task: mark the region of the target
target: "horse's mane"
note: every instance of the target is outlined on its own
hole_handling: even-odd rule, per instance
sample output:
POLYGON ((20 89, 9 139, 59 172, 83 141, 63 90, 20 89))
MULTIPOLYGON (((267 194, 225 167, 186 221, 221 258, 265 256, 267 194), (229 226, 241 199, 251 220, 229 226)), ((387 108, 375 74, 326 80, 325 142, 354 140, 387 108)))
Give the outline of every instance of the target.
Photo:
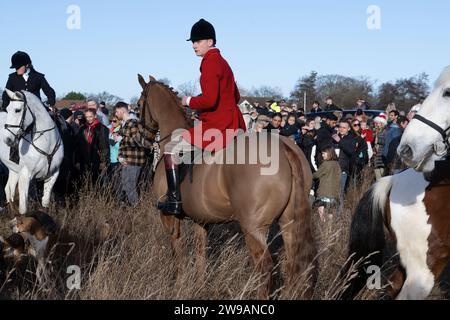
POLYGON ((174 91, 174 88, 162 82, 158 81, 152 81, 149 83, 153 84, 157 84, 162 86, 170 95, 174 100, 179 108, 182 109, 181 103, 179 99, 178 92, 174 91))
POLYGON ((447 66, 443 71, 440 76, 435 83, 435 88, 446 85, 450 85, 450 66, 447 66))
POLYGON ((185 110, 182 105, 180 99, 178 95, 178 92, 174 91, 174 88, 162 82, 158 81, 153 81, 153 80, 148 84, 153 85, 157 84, 161 86, 169 95, 173 100, 184 116, 185 119, 189 126, 193 126, 193 122, 191 118, 186 114, 185 110))
POLYGON ((43 110, 45 110, 44 104, 43 103, 37 96, 30 92, 26 91, 22 91, 20 92, 26 96, 26 98, 27 102, 31 102, 35 105, 42 109, 43 110))

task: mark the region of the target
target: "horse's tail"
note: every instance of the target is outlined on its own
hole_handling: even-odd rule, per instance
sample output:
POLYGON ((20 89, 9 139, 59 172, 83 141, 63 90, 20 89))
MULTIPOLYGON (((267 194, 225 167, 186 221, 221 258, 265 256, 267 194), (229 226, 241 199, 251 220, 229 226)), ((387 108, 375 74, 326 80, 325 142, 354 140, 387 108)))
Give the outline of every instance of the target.
POLYGON ((383 262, 383 254, 386 249, 385 226, 385 221, 386 215, 385 210, 387 206, 388 196, 392 187, 392 177, 386 177, 381 179, 376 183, 367 191, 359 202, 351 223, 349 244, 348 251, 349 257, 347 262, 341 273, 341 279, 347 279, 350 277, 349 286, 343 293, 342 298, 347 299, 352 299, 363 289, 367 282, 368 277, 373 274, 373 271, 366 270, 368 266, 376 266, 381 269, 383 262), (357 277, 351 277, 350 274, 356 269, 357 273, 357 277))
POLYGON ((306 294, 312 294, 317 277, 317 269, 315 265, 315 259, 317 252, 312 232, 312 222, 311 216, 312 212, 309 200, 309 196, 312 184, 312 173, 309 164, 301 150, 294 144, 289 141, 284 141, 285 153, 290 165, 293 178, 289 204, 286 209, 294 213, 291 217, 294 232, 290 236, 292 239, 291 247, 292 253, 292 257, 288 257, 288 271, 292 276, 309 277, 303 280, 308 281, 310 286, 306 294))

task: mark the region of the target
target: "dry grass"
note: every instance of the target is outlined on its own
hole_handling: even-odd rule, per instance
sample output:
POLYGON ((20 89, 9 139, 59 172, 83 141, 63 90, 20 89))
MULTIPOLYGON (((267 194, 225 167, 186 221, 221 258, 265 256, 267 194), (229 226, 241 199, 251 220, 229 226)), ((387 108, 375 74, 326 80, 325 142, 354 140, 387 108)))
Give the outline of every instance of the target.
MULTIPOLYGON (((255 272, 238 227, 234 225, 214 226, 210 231, 206 274, 202 280, 197 275, 195 264, 193 229, 191 222, 185 222, 182 229, 184 258, 183 271, 178 280, 175 279, 176 270, 168 235, 164 231, 154 206, 155 197, 150 191, 142 192, 140 205, 136 209, 118 207, 108 190, 86 188, 80 191, 80 199, 71 202, 71 207, 52 209, 51 213, 60 225, 59 240, 50 257, 51 263, 47 266, 48 276, 44 283, 38 284, 33 274, 33 262, 25 263, 19 268, 10 270, 8 279, 1 289, 0 296, 5 299, 220 299, 255 299, 260 277, 255 272), (69 265, 78 265, 82 270, 81 289, 69 291, 66 284, 69 275, 66 271, 69 265)), ((318 279, 313 299, 338 299, 346 285, 338 276, 347 258, 348 232, 353 211, 358 201, 370 184, 371 176, 364 180, 362 187, 350 188, 343 211, 335 215, 333 220, 322 223, 314 210, 313 226, 318 248, 318 279)), ((272 297, 276 299, 295 299, 302 296, 305 274, 288 290, 283 290, 282 274, 284 269, 277 266, 275 277, 276 287, 272 297)), ((7 235, 11 232, 5 227, 9 217, 3 216, 0 221, 2 235, 7 235)), ((276 238, 271 240, 274 250, 280 247, 280 239, 276 238)), ((374 299, 374 292, 366 292, 359 298, 374 299)), ((276 259, 281 266, 284 259, 282 252, 276 259)), ((348 278, 353 277, 350 271, 348 278)))

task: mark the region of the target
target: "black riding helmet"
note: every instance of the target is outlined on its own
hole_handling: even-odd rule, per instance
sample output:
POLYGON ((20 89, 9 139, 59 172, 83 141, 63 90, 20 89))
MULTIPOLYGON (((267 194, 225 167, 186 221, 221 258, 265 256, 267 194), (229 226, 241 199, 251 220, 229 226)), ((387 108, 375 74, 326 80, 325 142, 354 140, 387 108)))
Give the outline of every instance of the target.
POLYGON ((200 19, 197 23, 194 24, 191 30, 191 34, 190 39, 186 40, 194 42, 200 40, 212 39, 214 40, 214 44, 216 44, 216 35, 215 30, 212 24, 204 19, 200 19))
POLYGON ((11 61, 12 64, 10 68, 13 69, 18 69, 24 66, 28 65, 32 63, 30 56, 26 53, 21 51, 18 51, 12 56, 11 61))

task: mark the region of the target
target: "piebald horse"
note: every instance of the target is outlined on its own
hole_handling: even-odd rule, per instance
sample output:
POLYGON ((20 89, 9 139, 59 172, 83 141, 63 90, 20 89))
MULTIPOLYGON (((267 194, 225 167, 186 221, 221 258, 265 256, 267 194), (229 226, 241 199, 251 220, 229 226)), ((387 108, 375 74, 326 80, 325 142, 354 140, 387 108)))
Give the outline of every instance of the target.
POLYGON ((44 180, 44 191, 41 205, 45 208, 49 207, 52 190, 59 174, 59 168, 63 158, 63 144, 57 127, 38 97, 26 91, 15 92, 5 89, 11 101, 7 108, 7 113, 0 111, 0 159, 9 169, 8 181, 5 189, 6 199, 9 204, 13 204, 17 183, 19 187, 19 211, 21 215, 27 213, 27 206, 30 181, 34 179, 44 180), (10 160, 10 148, 14 146, 18 146, 20 158, 19 163, 10 160))
MULTIPOLYGON (((396 175, 383 178, 373 186, 362 198, 352 221, 350 236, 349 253, 353 262, 371 255, 366 264, 381 266, 386 260, 387 243, 393 243, 400 262, 389 278, 387 293, 390 297, 400 299, 423 299, 427 297, 449 261, 450 253, 450 160, 444 160, 449 151, 450 111, 450 66, 444 71, 436 83, 433 91, 423 103, 421 109, 404 132, 398 151, 406 164, 413 168, 396 175)), ((346 293, 347 298, 355 295, 366 284, 367 274, 363 266, 346 293)))
MULTIPOLYGON (((201 276, 205 268, 206 231, 203 225, 213 223, 238 222, 244 234, 246 243, 257 270, 261 275, 262 283, 257 292, 259 299, 269 299, 273 261, 267 245, 268 230, 273 222, 278 222, 282 233, 287 260, 287 273, 286 286, 291 285, 294 279, 313 266, 316 253, 311 227, 311 210, 308 200, 308 195, 312 180, 312 176, 307 160, 296 145, 287 139, 279 138, 279 150, 272 150, 272 154, 279 154, 277 175, 262 175, 260 170, 265 167, 260 160, 255 164, 197 164, 193 168, 193 182, 187 177, 181 184, 181 190, 184 214, 194 221, 197 241, 197 267, 201 276)), ((160 130, 160 150, 164 150, 165 145, 170 141, 171 133, 180 128, 187 129, 191 125, 186 119, 179 98, 172 90, 151 76, 148 85, 139 74, 138 79, 143 90, 139 102, 142 109, 141 119, 147 127, 155 133, 160 130)), ((182 219, 160 213, 164 227, 170 234, 179 274, 182 255, 180 237, 182 219)), ((167 189, 164 165, 160 162, 157 166, 154 178, 153 192, 158 196, 164 195, 167 189)), ((249 153, 257 151, 258 145, 247 144, 243 152, 248 160, 249 153)), ((311 294, 315 283, 315 278, 313 274, 305 283, 309 288, 306 294, 311 294)), ((236 139, 247 139, 248 135, 241 135, 236 139)), ((269 150, 274 142, 270 142, 268 148, 269 150)))

